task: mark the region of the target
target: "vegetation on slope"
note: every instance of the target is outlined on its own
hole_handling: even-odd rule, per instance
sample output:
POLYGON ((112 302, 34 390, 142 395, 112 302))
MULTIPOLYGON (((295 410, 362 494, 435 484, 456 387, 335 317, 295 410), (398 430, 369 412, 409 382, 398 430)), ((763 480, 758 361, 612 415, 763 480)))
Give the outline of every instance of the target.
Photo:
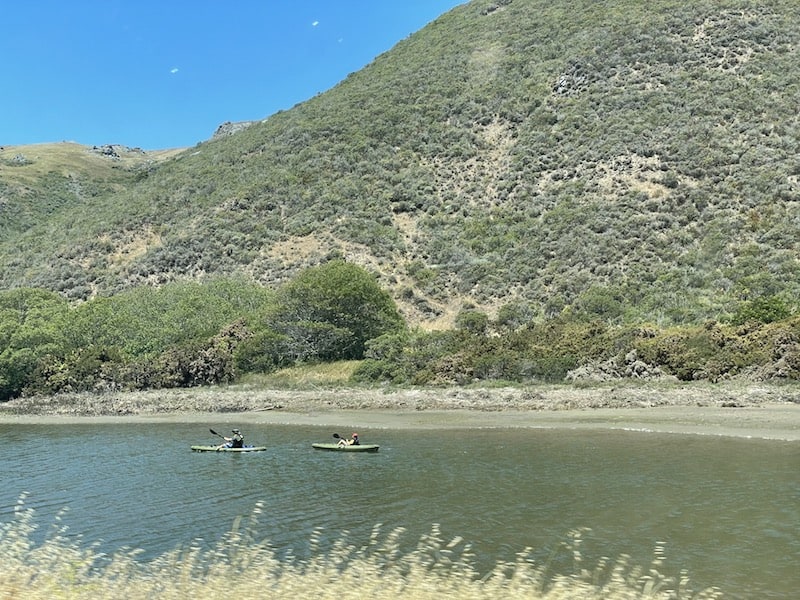
POLYGON ((15 236, 35 226, 42 226, 54 217, 59 225, 62 213, 81 210, 81 206, 91 206, 96 198, 127 190, 139 175, 178 152, 169 150, 150 152, 114 145, 88 148, 75 143, 64 142, 56 144, 41 144, 29 146, 0 146, 0 236, 13 241, 15 236))
POLYGON ((24 394, 182 387, 229 382, 247 373, 268 372, 298 363, 362 359, 368 340, 403 329, 404 324, 390 296, 378 287, 374 277, 355 265, 335 261, 306 270, 275 292, 240 278, 221 278, 201 283, 174 283, 155 290, 139 288, 108 298, 97 298, 73 307, 52 291, 24 288, 0 293, 0 402, 24 394))
POLYGON ((797 302, 800 289, 798 182, 797 50, 800 39, 800 7, 791 0, 610 1, 474 0, 439 18, 324 94, 248 127, 181 152, 146 154, 113 146, 89 150, 70 144, 0 149, 0 276, 4 289, 0 319, 0 397, 74 389, 183 386, 225 381, 302 362, 366 359, 353 375, 357 380, 405 383, 562 380, 593 364, 593 377, 664 374, 684 379, 799 378, 797 302))
POLYGON ((796 82, 800 8, 789 0, 658 1, 566 2, 475 0, 446 14, 328 92, 232 135, 198 145, 174 159, 137 172, 136 182, 102 187, 88 202, 59 202, 55 192, 32 197, 5 191, 5 207, 41 220, 30 228, 18 226, 0 241, 0 276, 7 287, 38 286, 78 299, 210 274, 242 273, 266 285, 284 282, 301 268, 338 256, 374 270, 411 322, 449 325, 466 304, 493 314, 508 301, 524 303, 536 318, 558 315, 566 308, 599 305, 598 317, 606 321, 681 324, 731 316, 743 301, 775 296, 792 305, 799 292, 797 250, 798 188, 796 82), (30 207, 53 204, 53 211, 30 207))
POLYGON ((242 381, 293 366, 348 361, 351 382, 403 385, 440 385, 503 382, 523 383, 668 377, 683 380, 718 380, 741 377, 753 380, 800 380, 800 317, 792 317, 779 301, 749 303, 730 324, 712 321, 696 326, 661 328, 650 325, 610 325, 583 313, 562 314, 555 318, 532 321, 519 311, 503 309, 496 320, 475 309, 460 312, 453 330, 430 332, 408 328, 388 295, 368 272, 351 263, 335 261, 306 269, 275 291, 241 278, 219 278, 200 283, 171 283, 154 290, 142 287, 107 298, 96 298, 75 306, 54 292, 27 288, 0 292, 0 402, 24 395, 185 387, 242 381))

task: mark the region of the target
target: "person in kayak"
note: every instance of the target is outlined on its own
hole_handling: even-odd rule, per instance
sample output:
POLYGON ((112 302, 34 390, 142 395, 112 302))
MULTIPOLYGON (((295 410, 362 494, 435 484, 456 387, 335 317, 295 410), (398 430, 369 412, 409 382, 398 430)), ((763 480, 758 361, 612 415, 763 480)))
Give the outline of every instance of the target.
POLYGON ((358 433, 353 433, 350 439, 341 438, 338 443, 339 446, 356 445, 360 445, 358 433))
POLYGON ((228 448, 240 448, 244 447, 244 437, 241 433, 239 429, 232 429, 232 437, 223 436, 225 443, 221 444, 217 449, 228 448))

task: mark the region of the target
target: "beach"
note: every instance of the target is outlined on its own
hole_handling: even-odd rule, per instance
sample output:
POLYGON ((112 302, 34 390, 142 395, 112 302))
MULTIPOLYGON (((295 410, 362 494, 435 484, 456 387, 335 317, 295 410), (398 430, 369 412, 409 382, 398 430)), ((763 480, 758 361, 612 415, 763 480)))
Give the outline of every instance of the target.
POLYGON ((299 390, 265 390, 239 386, 121 392, 67 394, 16 399, 0 405, 0 423, 145 422, 206 422, 246 425, 250 423, 293 425, 312 425, 366 429, 507 428, 555 428, 624 430, 800 441, 800 390, 797 386, 731 383, 727 385, 725 384, 600 385, 592 387, 546 385, 521 388, 440 388, 406 389, 322 388, 299 390))

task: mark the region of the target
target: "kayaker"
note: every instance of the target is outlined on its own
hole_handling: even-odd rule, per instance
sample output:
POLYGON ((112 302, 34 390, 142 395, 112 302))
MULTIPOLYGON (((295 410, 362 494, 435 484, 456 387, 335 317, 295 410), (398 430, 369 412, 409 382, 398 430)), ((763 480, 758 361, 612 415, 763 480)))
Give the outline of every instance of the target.
POLYGON ((225 443, 220 445, 217 449, 228 448, 242 448, 244 445, 244 437, 241 433, 239 429, 232 429, 232 437, 223 436, 225 443))
POLYGON ((360 445, 358 433, 352 433, 351 439, 341 438, 338 444, 339 446, 354 445, 360 445))

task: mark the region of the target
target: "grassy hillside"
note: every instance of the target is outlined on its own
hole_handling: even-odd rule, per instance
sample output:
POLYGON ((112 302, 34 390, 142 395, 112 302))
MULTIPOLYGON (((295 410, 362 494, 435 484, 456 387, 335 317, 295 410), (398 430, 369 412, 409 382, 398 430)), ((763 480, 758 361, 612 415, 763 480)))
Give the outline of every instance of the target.
POLYGON ((57 213, 74 209, 83 204, 91 206, 95 198, 124 191, 142 174, 178 151, 172 150, 149 152, 117 145, 94 146, 90 148, 69 142, 25 146, 0 146, 0 209, 3 217, 0 221, 0 232, 5 236, 16 234, 43 223, 57 213))
POLYGON ((94 153, 79 153, 80 193, 61 167, 10 164, 20 148, 0 153, 0 209, 11 218, 0 222, 0 279, 5 287, 42 286, 75 299, 207 274, 241 272, 267 284, 282 282, 302 267, 339 255, 379 273, 408 318, 427 327, 447 326, 464 305, 490 312, 511 304, 533 317, 580 310, 610 321, 694 322, 731 315, 745 299, 777 296, 793 304, 800 293, 798 182, 800 8, 794 0, 654 0, 645 4, 634 0, 476 0, 447 13, 329 91, 228 137, 211 140, 170 158, 126 168, 95 167, 94 153))

